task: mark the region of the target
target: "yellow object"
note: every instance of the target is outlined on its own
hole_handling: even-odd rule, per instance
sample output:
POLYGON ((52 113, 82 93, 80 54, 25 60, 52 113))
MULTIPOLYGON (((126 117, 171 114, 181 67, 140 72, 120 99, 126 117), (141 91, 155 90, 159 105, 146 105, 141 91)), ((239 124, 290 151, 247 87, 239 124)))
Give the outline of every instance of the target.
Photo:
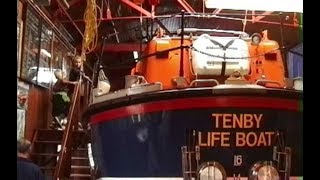
POLYGON ((87 6, 85 10, 84 16, 85 28, 83 40, 82 45, 82 51, 81 55, 83 60, 85 60, 85 54, 87 54, 91 52, 96 48, 98 40, 98 27, 101 21, 97 22, 97 12, 99 12, 100 16, 101 17, 102 17, 102 13, 100 7, 96 5, 96 1, 94 0, 87 0, 87 6))

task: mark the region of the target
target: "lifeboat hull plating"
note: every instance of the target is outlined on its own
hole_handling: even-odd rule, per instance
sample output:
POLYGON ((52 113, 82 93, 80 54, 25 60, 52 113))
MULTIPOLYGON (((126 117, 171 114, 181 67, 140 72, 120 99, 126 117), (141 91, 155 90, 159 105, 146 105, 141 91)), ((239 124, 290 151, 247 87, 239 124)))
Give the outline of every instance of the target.
POLYGON ((88 112, 91 125, 93 155, 101 177, 182 177, 182 159, 181 146, 199 146, 201 155, 200 162, 211 161, 218 161, 224 168, 228 177, 238 176, 247 177, 250 167, 258 161, 267 161, 272 160, 273 148, 279 141, 280 134, 284 135, 285 145, 292 149, 291 176, 302 176, 302 143, 302 120, 301 95, 272 92, 274 96, 245 94, 211 95, 206 92, 201 93, 187 92, 183 95, 176 93, 169 92, 149 96, 141 96, 113 103, 113 105, 105 104, 93 107, 88 112))

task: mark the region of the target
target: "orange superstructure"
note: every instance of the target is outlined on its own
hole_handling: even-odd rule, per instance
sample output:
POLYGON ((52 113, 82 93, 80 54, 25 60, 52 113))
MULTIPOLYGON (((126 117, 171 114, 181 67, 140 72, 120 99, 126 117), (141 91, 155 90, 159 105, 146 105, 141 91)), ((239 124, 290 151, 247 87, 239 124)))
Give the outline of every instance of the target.
POLYGON ((176 77, 183 77, 186 81, 187 87, 195 80, 216 79, 221 85, 233 72, 238 71, 247 82, 252 84, 259 83, 269 87, 285 87, 284 67, 280 50, 279 45, 276 41, 268 39, 266 31, 257 43, 253 38, 225 37, 211 36, 207 34, 203 34, 199 36, 184 36, 184 40, 181 46, 181 37, 172 37, 154 38, 147 46, 144 52, 145 59, 137 63, 136 67, 132 70, 131 75, 142 75, 148 83, 161 82, 164 89, 173 89, 177 87, 176 77), (183 47, 183 75, 180 74, 180 66, 181 52, 180 47, 183 47), (147 56, 153 54, 153 56, 147 56))

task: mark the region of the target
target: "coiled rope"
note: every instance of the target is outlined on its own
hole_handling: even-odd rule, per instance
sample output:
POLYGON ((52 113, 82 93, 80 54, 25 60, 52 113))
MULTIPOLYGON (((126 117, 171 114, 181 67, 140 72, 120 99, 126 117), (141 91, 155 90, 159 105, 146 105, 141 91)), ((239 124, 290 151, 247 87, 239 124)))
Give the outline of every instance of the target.
POLYGON ((87 5, 84 14, 85 29, 84 34, 82 45, 82 50, 81 54, 82 60, 86 61, 85 60, 85 55, 91 52, 96 48, 98 41, 98 28, 100 24, 102 16, 102 13, 100 7, 96 5, 96 0, 87 0, 87 5), (98 14, 98 12, 100 17, 98 22, 97 16, 98 14))

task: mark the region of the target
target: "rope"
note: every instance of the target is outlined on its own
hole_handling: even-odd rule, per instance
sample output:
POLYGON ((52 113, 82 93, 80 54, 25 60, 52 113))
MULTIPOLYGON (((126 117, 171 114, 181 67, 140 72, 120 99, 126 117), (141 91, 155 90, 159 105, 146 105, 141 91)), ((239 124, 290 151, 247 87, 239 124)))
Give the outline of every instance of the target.
POLYGON ((87 4, 84 15, 85 28, 83 40, 82 45, 82 51, 81 56, 84 61, 85 59, 85 55, 90 53, 91 52, 96 48, 98 41, 98 28, 100 24, 101 21, 97 22, 97 16, 98 12, 101 18, 102 17, 102 13, 100 7, 96 5, 96 0, 87 0, 87 4))

